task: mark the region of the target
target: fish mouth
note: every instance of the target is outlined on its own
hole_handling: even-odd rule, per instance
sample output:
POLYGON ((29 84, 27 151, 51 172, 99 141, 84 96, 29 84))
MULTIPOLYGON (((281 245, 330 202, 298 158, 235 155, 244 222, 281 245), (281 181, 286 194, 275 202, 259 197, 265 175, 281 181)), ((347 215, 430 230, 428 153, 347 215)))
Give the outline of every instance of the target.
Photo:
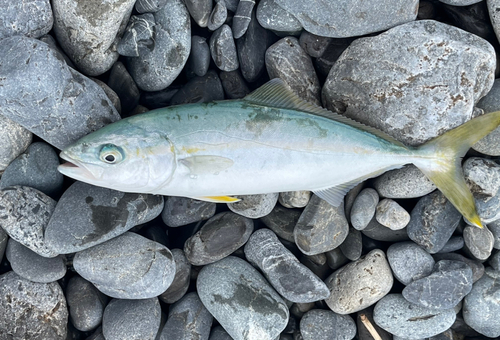
POLYGON ((64 163, 58 166, 58 171, 64 175, 79 180, 90 180, 95 179, 95 176, 80 162, 74 159, 67 154, 63 150, 59 156, 68 163, 64 163))

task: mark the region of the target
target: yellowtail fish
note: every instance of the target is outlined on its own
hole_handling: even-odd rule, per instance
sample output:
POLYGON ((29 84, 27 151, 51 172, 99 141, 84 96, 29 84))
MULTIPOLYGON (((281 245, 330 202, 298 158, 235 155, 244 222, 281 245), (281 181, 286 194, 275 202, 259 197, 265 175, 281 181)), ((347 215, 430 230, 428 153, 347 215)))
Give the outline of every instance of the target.
POLYGON ((243 99, 175 106, 155 110, 118 121, 84 137, 61 152, 60 157, 69 162, 59 166, 59 172, 75 179, 95 185, 122 191, 189 197, 207 201, 229 203, 239 201, 234 196, 288 191, 309 190, 334 206, 338 206, 347 192, 358 183, 409 163, 413 163, 428 177, 471 224, 481 227, 482 223, 476 211, 474 199, 464 180, 461 168, 461 160, 471 145, 500 125, 500 111, 482 115, 418 147, 409 147, 380 131, 301 100, 280 79, 273 79, 243 99))

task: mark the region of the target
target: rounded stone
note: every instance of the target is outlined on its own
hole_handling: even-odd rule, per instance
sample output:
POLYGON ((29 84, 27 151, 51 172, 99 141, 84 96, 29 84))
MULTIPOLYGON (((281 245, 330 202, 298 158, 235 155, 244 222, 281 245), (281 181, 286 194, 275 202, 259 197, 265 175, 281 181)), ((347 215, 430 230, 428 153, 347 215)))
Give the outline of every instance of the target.
POLYGON ((209 44, 212 58, 219 69, 223 71, 233 71, 239 68, 239 64, 236 47, 234 40, 232 31, 230 25, 224 24, 212 34, 209 44))
POLYGON ((356 334, 356 325, 353 319, 347 315, 340 315, 328 310, 313 309, 304 314, 300 322, 300 332, 304 340, 349 340, 354 338, 356 334))
POLYGON ((32 139, 32 133, 20 125, 9 119, 3 115, 0 115, 0 140, 2 140, 0 147, 0 176, 7 166, 17 157, 26 150, 31 143, 32 139))
POLYGON ((122 62, 118 61, 113 66, 110 72, 107 84, 118 96, 121 104, 122 116, 128 116, 138 105, 140 96, 140 92, 137 86, 125 66, 122 62))
POLYGON ((410 214, 402 207, 395 201, 391 199, 383 199, 377 204, 375 216, 376 220, 381 224, 387 227, 392 230, 397 230, 405 228, 410 221, 410 214))
POLYGON ((118 42, 117 49, 118 53, 123 56, 136 57, 140 56, 147 49, 154 47, 154 42, 155 20, 154 15, 150 13, 139 15, 135 15, 131 16, 129 22, 121 40, 118 42))
POLYGON ((183 250, 179 249, 172 249, 171 252, 173 256, 175 264, 175 275, 173 281, 166 291, 162 293, 159 297, 161 301, 168 304, 172 304, 176 302, 184 296, 187 291, 189 287, 191 271, 191 265, 184 254, 183 250))
POLYGON ((279 203, 286 208, 304 208, 308 204, 312 194, 310 191, 293 191, 291 192, 281 192, 279 196, 279 203))
POLYGON ((215 31, 225 23, 227 19, 227 9, 225 3, 225 1, 221 0, 217 1, 216 1, 215 7, 213 9, 209 17, 208 23, 207 26, 211 31, 215 31))
POLYGON ((279 193, 268 193, 270 194, 247 195, 238 195, 234 197, 241 199, 241 201, 235 203, 227 204, 230 210, 237 214, 250 218, 254 219, 263 217, 269 214, 275 206, 278 200, 279 193))
POLYGON ((167 1, 165 0, 137 0, 135 4, 135 8, 138 13, 144 13, 149 12, 153 13, 158 11, 159 10, 165 5, 167 1))
POLYGON ((354 228, 358 230, 363 230, 369 223, 375 214, 379 198, 377 191, 371 188, 364 188, 358 195, 354 201, 351 209, 350 218, 351 223, 354 228))
POLYGON ((463 231, 463 236, 465 244, 474 257, 480 260, 485 260, 489 258, 493 249, 494 242, 494 238, 493 234, 489 231, 487 227, 481 228, 470 226, 466 226, 463 231))
POLYGON ((342 252, 345 256, 347 258, 351 261, 355 261, 359 259, 362 253, 363 247, 362 240, 362 236, 361 232, 353 228, 349 228, 349 233, 344 241, 339 247, 342 252))
POLYGON ((243 98, 250 93, 249 89, 239 70, 227 72, 223 71, 219 74, 223 88, 224 88, 225 95, 227 99, 239 99, 243 98))
POLYGON ((375 189, 377 190, 380 196, 387 198, 411 198, 420 197, 428 194, 435 190, 436 186, 414 165, 410 164, 403 167, 401 169, 391 170, 383 174, 375 179, 373 184, 375 189))
POLYGON ((269 30, 273 31, 284 32, 291 34, 299 32, 303 29, 301 23, 290 13, 284 9, 274 0, 263 0, 259 2, 257 9, 256 14, 257 19, 262 27, 269 30))
POLYGON ((478 281, 483 275, 485 271, 485 268, 483 264, 477 260, 470 259, 459 254, 455 253, 440 253, 438 254, 434 254, 433 257, 435 261, 445 260, 458 261, 464 262, 466 264, 472 269, 473 275, 473 282, 478 281))
POLYGON ((78 276, 73 276, 69 281, 66 290, 66 295, 70 318, 73 326, 77 329, 83 332, 91 331, 97 328, 101 324, 103 313, 107 300, 107 298, 101 293, 88 281, 78 276))
POLYGON ((219 77, 214 70, 210 70, 202 77, 195 77, 191 79, 171 97, 170 105, 176 105, 192 103, 205 103, 224 99, 224 91, 219 77))
POLYGON ((432 256, 421 247, 413 242, 401 242, 399 243, 395 243, 389 246, 387 250, 387 258, 395 278, 405 285, 407 285, 414 281, 430 275, 434 267, 435 261, 432 256))
POLYGON ((232 26, 232 30, 234 38, 237 39, 241 38, 246 32, 250 23, 252 11, 255 5, 256 0, 249 0, 245 1, 239 1, 235 14, 233 18, 232 26))
POLYGON ((164 207, 161 214, 162 219, 165 224, 170 227, 177 227, 204 220, 211 218, 215 214, 216 208, 216 204, 210 202, 202 201, 190 198, 171 196, 166 199, 164 207))
POLYGON ((207 42, 205 38, 199 36, 193 35, 191 38, 191 50, 189 58, 189 63, 190 67, 194 73, 198 76, 203 76, 207 73, 210 63, 211 57, 210 53, 210 49, 207 42))
POLYGON ((376 218, 373 218, 365 229, 361 230, 362 234, 374 240, 380 241, 391 242, 397 242, 409 240, 407 229, 406 227, 402 229, 394 230, 388 228, 377 221, 376 218))
POLYGON ((438 253, 447 253, 457 251, 463 248, 465 244, 463 237, 456 235, 458 236, 453 236, 449 239, 445 245, 438 253))
POLYGON ((301 214, 301 211, 294 209, 288 209, 283 207, 277 204, 274 209, 267 215, 261 218, 261 221, 270 229, 274 232, 281 238, 285 240, 290 242, 294 242, 294 229, 301 214))
POLYGON ((15 35, 22 35, 34 38, 39 38, 51 30, 54 20, 51 6, 49 0, 28 0, 26 1, 10 1, 0 2, 0 22, 2 22, 0 29, 0 39, 15 35))
POLYGON ((190 15, 197 24, 201 27, 207 27, 208 22, 210 14, 212 10, 212 0, 186 0, 185 3, 190 15))
MULTIPOLYGON (((500 127, 498 127, 482 139, 475 143, 472 147, 475 150, 484 154, 492 156, 500 156, 500 127)), ((485 113, 493 112, 499 110, 500 110, 500 80, 495 80, 491 89, 482 99, 477 102, 476 107, 483 109, 485 113)), ((497 1, 488 1, 487 4, 495 4, 497 1)))

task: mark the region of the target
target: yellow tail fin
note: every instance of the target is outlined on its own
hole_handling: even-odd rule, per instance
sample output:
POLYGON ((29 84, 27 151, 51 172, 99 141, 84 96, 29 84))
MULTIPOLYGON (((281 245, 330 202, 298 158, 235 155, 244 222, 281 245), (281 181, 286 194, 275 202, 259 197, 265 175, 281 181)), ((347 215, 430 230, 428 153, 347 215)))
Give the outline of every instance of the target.
POLYGON ((433 139, 417 148, 417 158, 414 163, 438 188, 466 219, 472 224, 482 228, 482 224, 479 216, 476 210, 474 199, 465 181, 462 171, 461 160, 472 145, 492 131, 500 124, 500 111, 495 111, 475 118, 456 128, 449 131, 440 136, 433 139))

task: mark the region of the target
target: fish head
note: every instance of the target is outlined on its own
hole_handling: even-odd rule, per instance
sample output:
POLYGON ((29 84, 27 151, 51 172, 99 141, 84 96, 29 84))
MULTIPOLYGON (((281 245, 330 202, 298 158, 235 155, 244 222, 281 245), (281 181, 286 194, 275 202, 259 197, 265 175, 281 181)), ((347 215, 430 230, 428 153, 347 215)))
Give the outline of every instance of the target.
POLYGON ((125 192, 154 193, 155 189, 170 180, 176 167, 175 149, 167 137, 157 132, 146 131, 140 128, 117 122, 101 129, 82 138, 62 151, 59 156, 68 162, 58 167, 59 172, 74 179, 94 185, 108 188, 125 192))

